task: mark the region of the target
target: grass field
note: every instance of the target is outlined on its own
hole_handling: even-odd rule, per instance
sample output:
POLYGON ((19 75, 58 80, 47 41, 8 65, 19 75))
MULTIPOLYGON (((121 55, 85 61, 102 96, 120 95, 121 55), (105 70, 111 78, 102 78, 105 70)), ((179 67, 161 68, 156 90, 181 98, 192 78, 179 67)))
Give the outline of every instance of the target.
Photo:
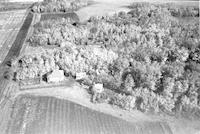
POLYGON ((3 61, 11 47, 12 43, 13 45, 14 40, 16 37, 19 30, 22 25, 22 23, 24 20, 26 16, 26 10, 20 10, 16 11, 12 11, 4 12, 0 12, 0 36, 1 34, 0 41, 0 64, 3 61))

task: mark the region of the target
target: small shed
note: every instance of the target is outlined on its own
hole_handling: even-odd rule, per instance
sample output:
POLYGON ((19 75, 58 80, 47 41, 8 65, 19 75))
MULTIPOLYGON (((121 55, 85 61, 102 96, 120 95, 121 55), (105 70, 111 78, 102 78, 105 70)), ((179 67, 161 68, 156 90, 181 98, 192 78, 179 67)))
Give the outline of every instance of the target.
POLYGON ((52 73, 48 74, 47 77, 47 82, 50 83, 55 83, 59 82, 64 81, 65 77, 64 75, 64 71, 62 70, 53 70, 52 73))

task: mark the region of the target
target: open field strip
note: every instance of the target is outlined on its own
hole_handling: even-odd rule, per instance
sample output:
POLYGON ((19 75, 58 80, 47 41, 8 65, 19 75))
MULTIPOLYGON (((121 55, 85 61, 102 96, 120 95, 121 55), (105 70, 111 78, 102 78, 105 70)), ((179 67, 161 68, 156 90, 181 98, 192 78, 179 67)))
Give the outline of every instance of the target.
POLYGON ((0 29, 0 33, 2 36, 0 38, 0 64, 3 61, 9 50, 11 46, 14 41, 15 37, 16 37, 19 30, 22 25, 22 23, 24 20, 26 16, 26 10, 15 10, 17 11, 13 11, 1 12, 0 15, 0 24, 1 28, 0 29))

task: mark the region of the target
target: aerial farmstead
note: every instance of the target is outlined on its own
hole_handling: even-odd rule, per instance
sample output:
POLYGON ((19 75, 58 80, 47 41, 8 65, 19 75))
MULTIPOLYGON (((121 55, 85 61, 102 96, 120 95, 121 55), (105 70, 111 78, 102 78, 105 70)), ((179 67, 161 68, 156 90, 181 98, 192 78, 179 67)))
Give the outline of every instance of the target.
POLYGON ((111 134, 120 133, 130 134, 131 132, 147 134, 189 134, 198 133, 200 121, 200 50, 199 10, 198 2, 135 2, 127 0, 122 2, 118 0, 114 1, 96 0, 92 1, 82 0, 44 0, 44 1, 18 5, 13 9, 13 3, 0 5, 0 31, 1 35, 0 40, 0 105, 4 107, 1 111, 0 119, 6 119, 0 128, 3 134, 14 134, 18 132, 25 134, 29 133, 34 134, 46 132, 54 134, 80 133, 80 129, 85 133, 92 133, 96 134, 107 133, 111 134), (15 122, 20 122, 15 128, 15 122), (14 113, 12 117, 8 115, 14 113), (98 123, 102 121, 104 125, 98 123), (42 116, 46 118, 37 118, 42 116))

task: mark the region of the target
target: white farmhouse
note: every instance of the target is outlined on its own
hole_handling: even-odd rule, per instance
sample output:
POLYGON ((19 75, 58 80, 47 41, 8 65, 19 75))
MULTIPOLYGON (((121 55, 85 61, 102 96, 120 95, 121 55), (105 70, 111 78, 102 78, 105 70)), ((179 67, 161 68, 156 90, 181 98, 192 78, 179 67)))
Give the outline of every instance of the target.
POLYGON ((62 70, 54 70, 53 72, 48 75, 47 76, 47 82, 50 83, 57 83, 63 81, 64 81, 65 77, 64 75, 64 71, 62 70))

